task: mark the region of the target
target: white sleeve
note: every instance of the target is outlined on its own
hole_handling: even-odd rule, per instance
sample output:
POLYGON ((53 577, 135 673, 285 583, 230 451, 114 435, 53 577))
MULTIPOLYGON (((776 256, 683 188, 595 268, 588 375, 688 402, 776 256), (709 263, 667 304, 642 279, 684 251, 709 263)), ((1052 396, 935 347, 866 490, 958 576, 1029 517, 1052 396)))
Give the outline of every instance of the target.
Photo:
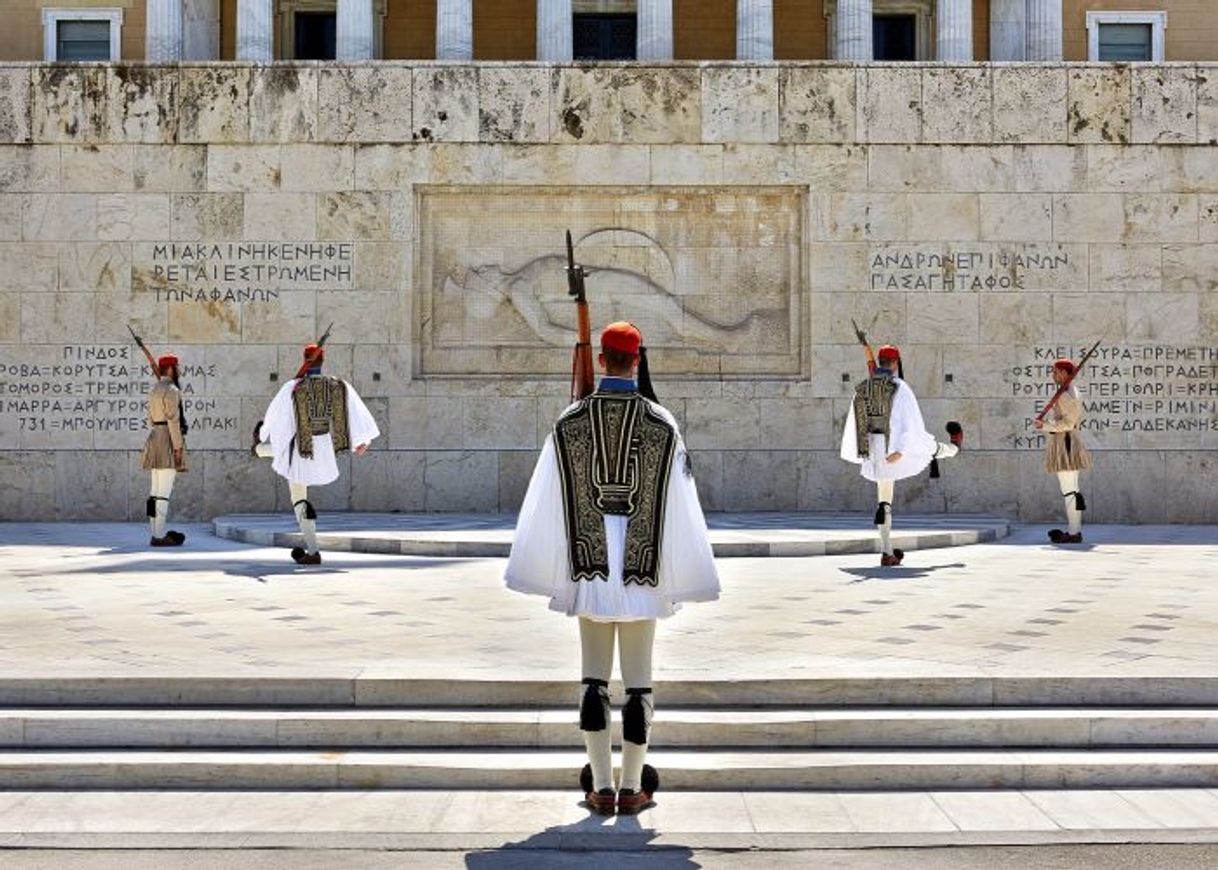
POLYGON ((266 410, 260 435, 262 441, 271 443, 276 452, 287 447, 295 433, 295 421, 291 398, 296 379, 293 379, 282 386, 266 410))
POLYGON ((351 449, 368 444, 381 435, 375 419, 353 387, 348 383, 344 382, 346 390, 350 443, 351 449))
POLYGON ((679 434, 669 477, 658 577, 660 594, 672 602, 712 601, 719 597, 720 583, 704 515, 702 511, 694 477, 689 471, 687 450, 679 434))
POLYGON ((546 441, 532 476, 521 508, 505 573, 506 585, 512 590, 554 598, 563 596, 571 582, 562 489, 556 452, 551 434, 546 441))
POLYGON ((840 456, 843 460, 861 465, 863 460, 858 454, 858 442, 856 430, 857 426, 854 405, 851 400, 843 431, 840 449, 840 456))

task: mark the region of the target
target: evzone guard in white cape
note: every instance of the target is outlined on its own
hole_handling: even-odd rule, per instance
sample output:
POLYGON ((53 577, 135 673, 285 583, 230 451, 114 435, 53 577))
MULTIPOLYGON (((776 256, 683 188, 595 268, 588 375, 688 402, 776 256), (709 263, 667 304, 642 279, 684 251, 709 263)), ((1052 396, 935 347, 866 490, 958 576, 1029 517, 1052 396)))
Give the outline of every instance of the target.
POLYGON ((936 460, 956 456, 963 439, 963 431, 958 423, 949 423, 947 427, 952 444, 939 442, 926 429, 916 396, 906 382, 899 376, 900 352, 894 345, 884 345, 877 352, 877 364, 867 379, 856 385, 844 428, 840 451, 841 459, 860 465, 860 473, 866 479, 876 483, 878 504, 874 519, 880 535, 881 565, 886 567, 900 565, 905 552, 891 545, 891 536, 895 482, 918 475, 936 460))
POLYGON ((293 548, 290 555, 297 564, 312 565, 321 563, 316 531, 316 510, 308 499, 308 488, 328 484, 340 477, 335 454, 350 450, 361 456, 380 433, 374 418, 353 387, 341 379, 323 375, 324 349, 315 343, 304 349, 304 361, 310 364, 304 377, 292 379, 283 385, 268 407, 263 420, 255 430, 255 454, 272 457, 274 470, 288 481, 290 495, 305 545, 293 548))
POLYGON ((156 547, 180 546, 185 540, 184 533, 166 528, 170 498, 177 473, 187 471, 185 435, 187 431, 179 385, 179 360, 174 354, 165 354, 156 360, 157 382, 148 395, 148 418, 150 429, 141 457, 142 468, 150 473, 150 493, 146 503, 146 513, 149 519, 151 534, 150 545, 156 547))
POLYGON ((1068 526, 1067 530, 1053 529, 1047 534, 1054 544, 1077 544, 1083 542, 1082 525, 1086 502, 1080 490, 1080 473, 1091 468, 1092 460, 1082 438, 1080 429, 1084 416, 1084 410, 1076 388, 1070 384, 1076 372, 1075 362, 1064 358, 1055 360, 1052 370, 1053 381, 1059 388, 1066 387, 1053 404, 1044 420, 1034 420, 1034 428, 1048 434, 1046 441, 1045 467, 1048 472, 1057 476, 1061 493, 1064 500, 1068 526))
POLYGON ((718 599, 719 580, 688 456, 674 417, 663 407, 640 394, 635 378, 642 336, 633 325, 619 321, 602 332, 599 362, 605 374, 595 392, 565 409, 546 441, 524 498, 505 575, 509 589, 548 598, 551 609, 580 619, 583 687, 579 720, 590 762, 580 779, 589 808, 598 813, 635 813, 650 804, 659 777, 645 761, 654 706, 652 691, 652 652, 657 620, 673 615, 681 603, 718 599), (625 693, 620 789, 614 790, 609 690, 616 636, 625 693))

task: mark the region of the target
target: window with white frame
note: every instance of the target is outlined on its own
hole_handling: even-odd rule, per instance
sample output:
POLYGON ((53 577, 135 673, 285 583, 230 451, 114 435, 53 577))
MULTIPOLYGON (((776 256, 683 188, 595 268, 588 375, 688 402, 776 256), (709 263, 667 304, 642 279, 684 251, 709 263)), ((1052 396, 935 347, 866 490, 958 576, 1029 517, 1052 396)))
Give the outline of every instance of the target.
POLYGON ((1143 61, 1160 62, 1165 61, 1165 32, 1167 24, 1167 13, 1163 11, 1133 12, 1099 12, 1089 11, 1086 15, 1089 48, 1088 59, 1092 61, 1133 62, 1143 61))
POLYGON ((123 20, 123 10, 119 8, 84 7, 80 8, 44 8, 41 13, 44 32, 44 57, 45 61, 70 62, 99 61, 116 61, 121 59, 121 32, 123 20))

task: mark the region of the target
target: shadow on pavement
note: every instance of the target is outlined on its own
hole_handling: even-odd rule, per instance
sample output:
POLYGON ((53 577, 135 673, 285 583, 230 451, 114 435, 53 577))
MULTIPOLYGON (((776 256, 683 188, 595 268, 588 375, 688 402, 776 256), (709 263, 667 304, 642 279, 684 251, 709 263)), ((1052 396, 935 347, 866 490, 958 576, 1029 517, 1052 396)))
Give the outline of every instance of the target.
POLYGON ((619 816, 608 818, 590 813, 587 818, 573 824, 550 827, 524 840, 508 843, 496 849, 470 853, 465 856, 465 866, 471 870, 525 870, 578 867, 583 869, 631 866, 642 866, 664 870, 691 870, 704 866, 693 860, 693 851, 688 847, 676 845, 656 846, 652 844, 659 834, 653 829, 644 827, 636 816, 619 816))
POLYGON ((859 583, 869 580, 880 580, 889 581, 925 578, 935 571, 947 569, 968 567, 962 562, 957 562, 937 565, 921 566, 904 565, 892 567, 872 566, 864 568, 845 568, 839 569, 844 573, 852 575, 856 578, 850 583, 859 583))

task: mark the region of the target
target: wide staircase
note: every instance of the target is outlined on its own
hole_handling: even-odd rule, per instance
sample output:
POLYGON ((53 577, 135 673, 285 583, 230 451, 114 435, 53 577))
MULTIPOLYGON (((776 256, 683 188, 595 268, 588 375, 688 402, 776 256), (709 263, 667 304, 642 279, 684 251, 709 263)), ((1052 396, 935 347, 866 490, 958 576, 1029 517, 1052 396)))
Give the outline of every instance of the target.
MULTIPOLYGON (((575 706, 579 687, 569 682, 546 682, 208 677, 0 681, 0 790, 242 789, 574 789, 584 759, 575 706)), ((1218 785, 1218 678, 1006 678, 966 677, 659 682, 652 762, 660 771, 663 789, 709 791, 1194 787, 1218 785)), ((624 695, 613 686, 616 709, 624 695)))

